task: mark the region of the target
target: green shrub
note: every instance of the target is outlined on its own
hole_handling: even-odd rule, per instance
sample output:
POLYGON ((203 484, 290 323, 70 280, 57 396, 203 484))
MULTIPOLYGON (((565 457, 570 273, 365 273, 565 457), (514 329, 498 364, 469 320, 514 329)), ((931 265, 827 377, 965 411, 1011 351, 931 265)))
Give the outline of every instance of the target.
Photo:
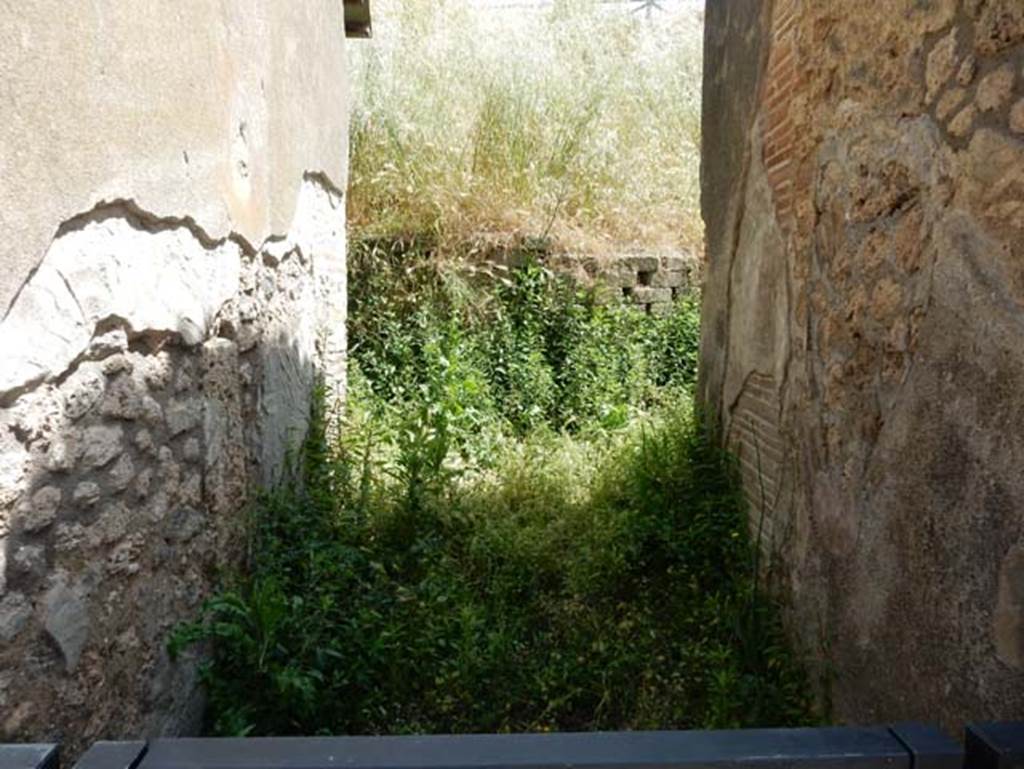
POLYGON ((350 353, 380 399, 401 400, 427 380, 429 361, 428 346, 442 343, 441 360, 472 382, 471 391, 480 395, 475 414, 488 410, 521 435, 542 426, 577 431, 593 427, 622 427, 634 413, 651 408, 669 389, 689 390, 695 380, 699 329, 699 298, 695 293, 676 303, 667 317, 651 316, 632 306, 597 304, 592 293, 576 287, 544 268, 530 251, 524 251, 525 266, 500 279, 471 279, 463 262, 441 260, 431 245, 410 241, 355 240, 351 246, 350 283, 353 299, 350 311, 350 353))

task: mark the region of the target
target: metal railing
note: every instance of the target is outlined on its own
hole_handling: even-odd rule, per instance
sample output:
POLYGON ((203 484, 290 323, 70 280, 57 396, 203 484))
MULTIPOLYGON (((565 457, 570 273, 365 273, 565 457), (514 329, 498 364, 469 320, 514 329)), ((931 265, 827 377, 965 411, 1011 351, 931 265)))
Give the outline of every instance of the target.
MULTIPOLYGON (((376 737, 197 738, 95 743, 76 763, 74 769, 1024 769, 1024 723, 985 723, 967 726, 963 746, 936 727, 919 724, 903 724, 887 727, 845 727, 700 731, 559 733, 541 734, 376 737)), ((0 745, 0 769, 60 769, 57 745, 0 745)))

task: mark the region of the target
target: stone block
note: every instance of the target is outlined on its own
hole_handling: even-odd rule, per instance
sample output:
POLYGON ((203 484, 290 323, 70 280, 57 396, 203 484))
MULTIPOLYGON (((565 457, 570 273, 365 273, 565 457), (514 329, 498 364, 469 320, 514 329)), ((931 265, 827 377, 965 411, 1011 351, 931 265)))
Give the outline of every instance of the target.
POLYGON ((83 435, 83 451, 82 460, 87 467, 94 468, 103 467, 117 457, 123 450, 123 429, 118 425, 97 425, 87 429, 83 435))
POLYGON ((957 81, 960 86, 966 87, 972 83, 977 73, 977 60, 973 54, 969 54, 965 58, 960 67, 957 76, 957 81))
POLYGON ((131 372, 134 368, 134 363, 131 356, 127 354, 120 353, 104 358, 101 364, 101 369, 104 374, 111 377, 119 373, 126 372, 131 372))
POLYGON ((169 435, 173 437, 188 431, 198 426, 202 420, 203 408, 201 402, 196 399, 189 399, 181 401, 175 401, 168 405, 165 411, 166 422, 169 435))
POLYGON ((9 642, 23 630, 32 615, 32 605, 21 593, 11 593, 0 600, 0 639, 9 642))
POLYGON ((686 271, 688 264, 688 260, 681 256, 675 256, 671 255, 662 257, 661 262, 662 269, 673 271, 686 271))
POLYGON ((96 336, 90 341, 86 355, 94 359, 99 359, 127 351, 128 347, 127 335, 124 329, 117 328, 96 336))
POLYGON ((126 420, 135 420, 142 419, 151 422, 158 418, 162 411, 159 405, 149 394, 142 380, 128 374, 121 374, 108 387, 99 410, 103 415, 126 420))
POLYGON ((52 587, 48 590, 43 599, 44 613, 44 626, 48 634, 60 650, 65 662, 66 670, 71 674, 77 667, 81 653, 87 641, 89 633, 89 620, 85 592, 81 586, 69 586, 65 573, 61 573, 54 580, 52 587))
POLYGON ((202 457, 201 447, 199 441, 195 438, 188 438, 183 445, 182 455, 185 461, 192 463, 198 462, 202 457))
POLYGON ((650 287, 675 288, 684 285, 686 278, 685 272, 680 271, 661 270, 652 277, 650 287))
POLYGON ((972 129, 977 115, 977 108, 973 105, 968 105, 956 115, 948 125, 949 132, 954 136, 960 138, 966 137, 972 129))
POLYGON ((45 468, 51 472, 64 473, 73 470, 80 456, 80 443, 78 433, 72 430, 67 430, 65 434, 56 436, 52 440, 44 461, 45 468))
POLYGON ((955 73, 958 65, 957 52, 957 30, 954 29, 937 43, 927 57, 926 68, 926 82, 927 92, 926 97, 929 102, 933 100, 942 87, 955 73))
POLYGON ((641 272, 652 272, 658 269, 659 265, 659 260, 657 256, 643 255, 629 255, 620 257, 619 265, 641 272))
POLYGON ((109 545, 119 542, 128 533, 130 518, 129 511, 122 503, 114 501, 104 507, 95 525, 90 533, 91 539, 101 544, 109 545))
POLYGON ((130 485, 135 473, 135 467, 130 455, 125 452, 116 462, 110 472, 111 487, 118 492, 125 490, 130 485))
POLYGON ((993 111, 1002 108, 1011 99, 1015 78, 1015 73, 1012 65, 1006 64, 985 76, 978 85, 976 97, 976 103, 979 109, 983 112, 993 111))
POLYGON ((71 420, 78 420, 92 409, 104 394, 105 380, 101 373, 95 369, 82 367, 69 377, 61 388, 64 400, 64 413, 71 420))
POLYGON ((163 390, 170 384, 174 373, 173 368, 173 361, 170 355, 165 349, 145 359, 142 364, 142 375, 147 385, 155 390, 163 390))
POLYGON ((672 292, 671 288, 648 286, 639 286, 634 289, 632 296, 634 302, 640 304, 646 304, 669 303, 672 299, 672 292))
POLYGON ((11 559, 13 567, 20 573, 40 578, 46 574, 47 564, 45 549, 38 545, 24 545, 16 549, 11 559))
POLYGON ((81 507, 86 508, 91 507, 97 503, 101 495, 101 491, 99 485, 91 481, 83 481, 76 486, 72 496, 75 505, 81 507))
POLYGON ((599 281, 610 287, 617 288, 630 287, 635 285, 637 281, 637 271, 628 265, 618 264, 600 274, 598 278, 599 281))
POLYGON ((190 541, 206 526, 207 518, 206 514, 201 510, 186 506, 182 506, 172 511, 165 523, 164 536, 170 541, 182 543, 190 541))
POLYGON ((137 499, 145 499, 149 494, 153 476, 153 472, 151 468, 146 468, 139 473, 135 480, 134 492, 137 499))
POLYGON ((991 56, 1000 53, 1024 40, 1024 9, 1018 0, 990 0, 983 4, 975 3, 975 7, 981 5, 974 28, 975 38, 974 42, 977 52, 985 56, 991 56))
POLYGON ((1024 134, 1024 99, 1020 99, 1013 107, 1010 112, 1010 129, 1015 133, 1020 134, 1024 134))
POLYGON ((968 92, 963 88, 959 87, 954 87, 948 91, 939 99, 935 113, 939 121, 947 121, 963 103, 968 92))
POLYGON ((19 511, 22 529, 27 532, 34 532, 42 530, 52 524, 55 519, 62 495, 60 489, 53 486, 45 486, 34 493, 28 503, 23 505, 19 511))

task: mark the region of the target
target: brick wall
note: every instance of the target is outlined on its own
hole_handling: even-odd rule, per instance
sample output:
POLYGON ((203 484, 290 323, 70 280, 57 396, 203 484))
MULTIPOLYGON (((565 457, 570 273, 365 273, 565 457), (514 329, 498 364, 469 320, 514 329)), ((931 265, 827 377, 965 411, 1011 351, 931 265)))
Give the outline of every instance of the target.
POLYGON ((801 82, 796 56, 795 23, 799 0, 777 0, 772 17, 772 38, 763 94, 762 123, 763 160, 773 194, 777 217, 784 230, 791 230, 793 224, 794 201, 796 178, 796 133, 792 112, 792 106, 801 82))

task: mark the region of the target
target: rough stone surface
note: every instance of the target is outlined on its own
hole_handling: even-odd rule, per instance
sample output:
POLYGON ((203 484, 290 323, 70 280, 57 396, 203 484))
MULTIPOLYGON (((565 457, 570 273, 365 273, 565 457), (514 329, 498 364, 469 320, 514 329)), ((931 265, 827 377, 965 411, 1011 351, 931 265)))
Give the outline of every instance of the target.
POLYGON ((62 574, 57 577, 54 584, 46 593, 43 598, 45 617, 44 626, 47 632, 59 648, 68 672, 73 672, 77 666, 83 649, 88 638, 89 630, 88 608, 85 599, 84 591, 79 587, 72 588, 65 583, 66 576, 62 574))
POLYGON ((27 625, 32 614, 32 607, 23 595, 16 593, 10 593, 0 598, 0 638, 6 642, 12 641, 27 625))
POLYGON ((1024 134, 1024 99, 1020 99, 1013 107, 1010 114, 1010 127, 1013 132, 1019 134, 1024 134))
MULTIPOLYGON (((531 245, 530 251, 540 265, 557 275, 594 292, 598 302, 605 304, 620 302, 637 305, 649 311, 651 304, 668 304, 657 314, 668 314, 671 310, 671 303, 684 296, 699 284, 699 260, 696 255, 682 251, 665 253, 629 252, 616 256, 595 256, 561 252, 550 246, 531 245), (649 292, 648 288, 680 290, 649 292)), ((521 243, 485 242, 476 245, 477 258, 469 267, 470 277, 478 279, 480 275, 504 276, 508 269, 524 266, 527 259, 521 243)))
POLYGON ((31 0, 5 10, 0 28, 0 70, 6 118, 0 122, 0 264, 0 615, 0 742, 60 740, 65 761, 93 740, 194 733, 201 724, 197 655, 173 661, 166 655, 167 634, 176 623, 194 617, 218 574, 238 565, 244 533, 243 501, 258 484, 279 477, 286 447, 303 436, 311 388, 318 370, 342 395, 345 369, 345 219, 347 98, 342 6, 268 0, 178 3, 141 8, 31 0), (96 56, 97 38, 116 56, 96 56), (16 708, 2 699, 18 693, 16 708))
POLYGON ((72 497, 75 505, 81 508, 86 508, 91 507, 97 503, 101 496, 101 491, 100 487, 97 483, 90 481, 83 481, 76 485, 72 497))
POLYGON ((102 467, 110 462, 123 451, 123 430, 120 425, 109 425, 101 424, 90 427, 84 431, 82 441, 83 450, 82 461, 87 467, 92 469, 102 467))
POLYGON ((1016 669, 1024 668, 1024 546, 1015 546, 1004 558, 1000 566, 998 600, 995 613, 993 630, 997 654, 1006 665, 1016 669))
POLYGON ((963 88, 959 87, 955 87, 946 92, 941 98, 936 107, 936 116, 939 121, 944 121, 954 114, 957 109, 962 105, 967 95, 967 91, 963 88))
POLYGON ((957 35, 958 31, 955 27, 933 47, 927 58, 926 79, 926 97, 928 101, 932 101, 941 88, 948 82, 957 68, 958 61, 957 52, 957 35))
POLYGON ((10 560, 15 570, 23 574, 38 577, 45 575, 47 563, 44 549, 37 545, 24 545, 17 549, 10 560))
POLYGON ((1013 92, 1013 88, 1016 75, 1014 66, 1008 63, 995 70, 983 78, 978 85, 976 100, 979 109, 984 112, 1000 109, 1008 103, 1013 92))
POLYGON ((67 380, 64 390, 64 412, 70 420, 75 420, 80 418, 93 408, 103 395, 105 382, 101 373, 93 367, 83 367, 78 370, 67 380))
POLYGON ((951 134, 959 139, 968 136, 974 126, 978 111, 975 105, 969 105, 957 113, 950 123, 948 127, 951 134))
POLYGON ((706 29, 703 200, 708 242, 699 393, 737 453, 754 520, 762 520, 767 577, 787 599, 789 626, 807 652, 835 675, 830 692, 836 718, 858 724, 939 718, 952 729, 966 721, 1015 718, 1024 710, 1024 475, 1024 324, 1024 142, 1017 132, 1024 45, 1024 5, 1017 0, 819 3, 778 0, 771 4, 709 3, 706 29))
POLYGON ((21 509, 21 524, 24 531, 29 532, 36 532, 49 526, 56 519, 57 511, 61 501, 62 493, 60 489, 54 486, 46 486, 34 492, 28 504, 21 509))
POLYGON ((109 476, 111 484, 111 488, 117 491, 122 491, 128 487, 132 480, 135 470, 135 466, 130 455, 126 453, 121 456, 110 470, 109 476))
POLYGON ((634 289, 633 295, 638 303, 644 304, 659 303, 666 303, 672 301, 672 293, 670 288, 658 288, 646 286, 640 286, 634 289))

